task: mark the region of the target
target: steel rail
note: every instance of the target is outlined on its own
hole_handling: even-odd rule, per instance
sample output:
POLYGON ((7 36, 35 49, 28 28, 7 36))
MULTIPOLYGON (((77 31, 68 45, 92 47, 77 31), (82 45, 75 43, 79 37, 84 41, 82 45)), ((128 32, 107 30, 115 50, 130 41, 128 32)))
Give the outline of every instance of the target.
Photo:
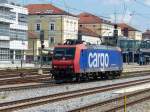
POLYGON ((138 91, 136 92, 128 93, 121 95, 117 97, 112 98, 105 101, 94 103, 96 104, 93 104, 82 107, 71 110, 68 112, 89 112, 87 111, 92 112, 90 111, 100 109, 101 112, 115 112, 117 110, 123 109, 125 105, 124 102, 124 98, 126 97, 128 101, 125 103, 127 103, 126 106, 128 107, 138 103, 140 103, 147 100, 150 100, 150 94, 147 94, 146 96, 145 93, 149 93, 150 91, 150 89, 146 89, 144 90, 138 91), (111 103, 119 102, 122 101, 122 103, 118 104, 112 106, 111 103), (143 95, 141 94, 145 95, 145 96, 142 97, 142 98, 137 95, 143 95), (104 106, 105 106, 108 105, 107 108, 104 108, 104 106), (111 105, 111 108, 108 108, 109 105, 111 105), (132 100, 131 101, 132 96, 133 98, 132 100), (133 97, 138 97, 136 98, 133 97))
MULTIPOLYGON (((29 73, 27 74, 32 73, 37 73, 38 71, 38 69, 27 69, 19 70, 21 69, 17 70, 0 70, 0 76, 3 76, 4 74, 13 75, 21 73, 29 73)), ((43 69, 44 74, 45 73, 49 73, 50 71, 50 69, 43 69)))
POLYGON ((36 75, 34 76, 20 77, 13 78, 5 79, 0 80, 0 86, 8 85, 7 86, 9 85, 16 84, 32 83, 30 82, 34 83, 32 82, 37 82, 42 83, 42 82, 51 80, 51 77, 48 75, 36 75))
POLYGON ((60 93, 49 95, 43 96, 32 98, 25 99, 14 101, 2 103, 0 103, 0 112, 2 111, 3 112, 7 112, 7 111, 9 112, 13 110, 15 110, 31 107, 40 105, 49 103, 53 103, 56 102, 70 99, 75 98, 91 95, 104 92, 116 89, 120 89, 120 88, 133 86, 143 84, 148 83, 150 82, 150 78, 148 79, 144 79, 133 81, 132 81, 121 83, 110 85, 109 85, 98 87, 89 88, 85 89, 72 91, 60 93))
MULTIPOLYGON (((6 84, 6 88, 4 84, 3 87, 0 87, 0 92, 3 91, 14 91, 26 89, 34 89, 38 88, 51 87, 51 85, 54 86, 54 85, 58 86, 59 85, 54 83, 56 82, 54 80, 50 78, 50 79, 39 81, 41 82, 37 82, 37 84, 32 85, 34 84, 28 85, 20 85, 22 86, 18 85, 17 85, 18 84, 14 82, 14 85, 16 84, 16 87, 14 86, 8 86, 10 85, 6 84), (43 84, 38 84, 41 83, 43 84)), ((131 78, 145 76, 149 76, 150 74, 150 72, 143 72, 141 73, 133 73, 132 75, 128 75, 120 77, 119 79, 131 78)), ((78 82, 79 83, 75 82, 76 83, 64 83, 60 85, 68 85, 73 84, 71 85, 76 84, 81 84, 78 82)), ((97 80, 95 81, 88 81, 90 82, 94 82, 99 81, 97 80)), ((30 80, 29 84, 31 82, 30 80)), ((26 75, 29 76, 31 75, 26 75)), ((34 76, 33 74, 32 76, 34 76)), ((35 80, 34 82, 36 82, 35 80)), ((86 81, 85 83, 87 83, 86 81)))

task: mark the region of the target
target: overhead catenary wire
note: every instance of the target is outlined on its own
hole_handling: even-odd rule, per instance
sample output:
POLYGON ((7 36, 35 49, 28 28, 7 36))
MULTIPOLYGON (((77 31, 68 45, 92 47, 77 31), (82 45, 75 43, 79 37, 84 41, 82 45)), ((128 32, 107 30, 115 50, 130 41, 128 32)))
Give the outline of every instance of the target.
MULTIPOLYGON (((63 0, 64 7, 65 6, 68 10, 68 14, 70 10, 70 9, 79 10, 77 11, 82 11, 83 13, 83 10, 77 9, 78 8, 73 8, 68 6, 65 0, 63 0)), ((104 30, 111 30, 109 29, 103 29, 104 30)), ((102 31, 102 27, 101 29, 102 31)), ((86 11, 84 11, 84 12, 85 12, 86 11)), ((97 14, 96 15, 97 17, 97 14)), ((98 15, 98 17, 99 17, 99 16, 98 15)))
POLYGON ((130 17, 131 17, 128 23, 129 24, 131 24, 133 19, 135 15, 135 11, 134 10, 131 14, 130 12, 130 17))
POLYGON ((68 14, 70 13, 70 10, 68 5, 67 4, 65 0, 63 0, 64 5, 67 10, 68 14))
POLYGON ((124 21, 124 19, 126 15, 127 10, 127 6, 125 2, 125 0, 123 0, 123 14, 121 19, 121 23, 125 22, 124 21))
MULTIPOLYGON (((73 7, 70 7, 69 5, 65 5, 66 8, 70 8, 69 9, 71 13, 71 9, 72 10, 80 12, 88 12, 85 10, 73 7)), ((50 3, 51 3, 58 6, 62 6, 62 4, 54 2, 54 0, 50 0, 49 4, 50 3)), ((143 13, 136 13, 133 15, 150 15, 150 13, 145 13, 141 12, 143 13)), ((92 13, 100 17, 106 18, 110 19, 110 17, 100 15, 96 13, 92 13)), ((147 5, 143 3, 138 1, 138 3, 142 3, 144 7, 145 6, 146 6, 150 8, 150 6, 147 5)), ((115 13, 102 13, 106 15, 114 14, 115 13)), ((123 12, 116 12, 116 14, 123 14, 123 12)), ((29 3, 24 1, 30 1, 28 0, 23 0, 24 2, 22 3, 29 3)), ((38 0, 40 1, 44 2, 43 1, 49 1, 47 0, 38 0)), ((127 5, 125 6, 126 8, 124 9, 127 9, 127 5)), ((137 0, 132 0, 135 1, 137 2, 137 0)), ((64 6, 64 1, 63 4, 64 6)), ((65 3, 66 4, 66 0, 65 3)), ((46 3, 48 2, 45 2, 46 3)))
POLYGON ((145 3, 142 2, 138 0, 133 0, 134 2, 140 5, 145 7, 150 8, 150 6, 145 3))
MULTIPOLYGON (((53 5, 60 6, 61 8, 63 3, 63 5, 64 7, 69 10, 69 12, 73 11, 77 11, 78 13, 81 12, 87 12, 87 10, 80 9, 78 8, 72 7, 67 4, 65 0, 59 0, 62 1, 62 4, 59 2, 60 3, 53 2, 53 5)), ((91 13, 99 17, 103 18, 110 19, 110 17, 104 16, 101 15, 96 13, 91 13)), ((40 0, 42 1, 44 0, 40 0)))
MULTIPOLYGON (((88 12, 82 9, 72 7, 67 4, 66 5, 66 1, 59 0, 61 1, 62 1, 62 2, 68 10, 68 12, 74 11, 81 12, 88 12)), ((122 12, 116 12, 116 15, 120 14, 121 15, 122 13, 122 18, 121 19, 123 20, 120 20, 124 22, 124 19, 126 14, 124 13, 127 13, 127 9, 129 9, 127 5, 125 0, 124 1, 124 11, 122 12)), ((141 12, 143 13, 137 12, 132 11, 131 14, 128 15, 132 16, 132 18, 130 22, 129 20, 129 24, 133 21, 133 17, 137 15, 150 15, 149 13, 145 13, 141 12)), ((135 2, 144 6, 146 5, 148 8, 149 6, 145 4, 144 3, 139 1, 140 0, 133 0, 131 1, 135 1, 135 2)), ((110 18, 109 19, 111 18, 107 17, 94 13, 93 14, 95 15, 102 18, 108 18, 106 19, 110 18)), ((63 5, 59 2, 60 3, 53 2, 53 4, 58 6, 62 6, 63 5)), ((112 13, 108 14, 107 13, 104 15, 109 15, 112 13)), ((52 0, 49 2, 53 1, 55 0, 52 0)), ((44 1, 42 0, 41 0, 42 2, 44 1)))

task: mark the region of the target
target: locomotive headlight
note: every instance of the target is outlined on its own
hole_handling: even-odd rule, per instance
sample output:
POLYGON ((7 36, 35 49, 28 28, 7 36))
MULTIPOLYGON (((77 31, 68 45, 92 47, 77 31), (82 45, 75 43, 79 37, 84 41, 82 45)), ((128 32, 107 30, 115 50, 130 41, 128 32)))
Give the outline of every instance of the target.
POLYGON ((53 66, 53 68, 57 68, 57 66, 53 66))

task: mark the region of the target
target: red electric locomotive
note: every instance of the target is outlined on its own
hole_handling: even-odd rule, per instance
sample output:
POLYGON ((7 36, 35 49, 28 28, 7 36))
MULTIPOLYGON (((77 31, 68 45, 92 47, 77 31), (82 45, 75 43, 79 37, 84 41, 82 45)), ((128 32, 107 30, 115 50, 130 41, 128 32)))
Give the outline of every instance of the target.
POLYGON ((83 42, 71 40, 69 40, 63 45, 57 45, 54 50, 52 62, 52 69, 51 71, 52 75, 56 81, 74 81, 89 80, 90 78, 95 79, 102 78, 100 79, 107 78, 112 79, 116 77, 116 76, 120 76, 123 69, 123 65, 122 56, 120 48, 111 46, 100 45, 96 45, 84 44, 83 42))
POLYGON ((81 50, 85 49, 85 45, 80 42, 77 41, 67 40, 65 44, 63 45, 59 45, 55 46, 54 53, 53 52, 52 66, 52 70, 51 72, 55 80, 71 80, 76 79, 78 73, 80 73, 80 67, 79 63, 80 59, 80 54, 81 50))

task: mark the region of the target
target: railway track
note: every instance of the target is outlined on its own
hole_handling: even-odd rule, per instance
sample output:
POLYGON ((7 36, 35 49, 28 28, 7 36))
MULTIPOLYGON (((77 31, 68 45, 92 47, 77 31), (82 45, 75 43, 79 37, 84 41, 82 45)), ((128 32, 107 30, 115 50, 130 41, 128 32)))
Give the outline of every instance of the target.
POLYGON ((36 82, 37 82, 41 83, 45 81, 45 82, 51 80, 51 79, 50 75, 35 75, 33 76, 22 77, 18 77, 10 78, 0 79, 0 86, 9 85, 16 84, 29 83, 33 82, 31 83, 36 82))
POLYGON ((53 81, 48 81, 48 83, 32 83, 28 85, 20 85, 22 86, 18 85, 18 84, 10 87, 6 87, 0 88, 0 92, 3 92, 6 91, 4 92, 9 91, 14 91, 25 90, 34 89, 43 88, 57 86, 61 86, 58 84, 52 83, 55 81, 51 80, 53 81))
POLYGON ((14 74, 6 74, 0 75, 0 79, 11 78, 16 77, 20 77, 31 76, 32 75, 33 76, 38 74, 36 73, 29 73, 31 74, 27 73, 16 73, 14 74))
POLYGON ((110 85, 109 85, 98 87, 89 88, 85 89, 72 91, 60 93, 49 95, 32 98, 19 100, 18 101, 14 101, 2 103, 0 103, 0 112, 9 112, 14 110, 18 110, 31 107, 45 104, 49 103, 53 103, 56 102, 70 99, 75 98, 91 95, 104 92, 116 89, 138 85, 148 83, 150 82, 150 78, 146 78, 148 79, 144 79, 133 81, 132 81, 121 83, 110 85))
POLYGON ((49 75, 39 75, 37 71, 37 69, 30 69, 28 70, 13 70, 3 71, 5 70, 0 71, 0 86, 8 85, 19 84, 28 83, 32 83, 30 82, 35 83, 35 82, 37 83, 41 83, 46 82, 50 80, 51 80, 51 76, 50 78, 49 71, 47 70, 43 72, 46 74, 47 74, 49 75))
MULTIPOLYGON (((0 86, 0 92, 3 91, 13 91, 27 89, 31 89, 42 88, 47 87, 60 86, 59 84, 55 84, 55 82, 49 75, 48 77, 42 76, 38 75, 40 76, 36 76, 38 74, 33 75, 32 73, 32 76, 35 76, 38 78, 37 82, 35 78, 34 81, 30 79, 27 78, 29 77, 27 77, 23 79, 19 77, 18 79, 22 81, 16 81, 19 83, 15 83, 15 81, 10 79, 9 80, 8 82, 11 84, 5 83, 8 81, 4 80, 2 81, 5 82, 1 85, 0 86), (26 84, 28 85, 18 85, 22 83, 27 83, 26 84), (45 77, 45 80, 42 79, 41 81, 40 78, 41 77, 45 77), (27 84, 28 82, 29 83, 32 82, 35 84, 27 84), (8 86, 11 85, 14 84, 14 86, 8 86), (6 84, 6 88, 5 86, 6 84)), ((121 77, 120 78, 120 79, 133 77, 137 77, 146 76, 150 75, 150 72, 148 71, 142 73, 140 73, 141 74, 140 76, 139 74, 139 73, 133 73, 129 73, 132 75, 124 75, 121 77)), ((61 86, 66 85, 70 85, 70 83, 65 83, 63 84, 61 84, 61 86)), ((80 84, 78 83, 71 83, 72 84, 80 84)), ((97 82, 95 81, 88 81, 91 82, 97 82)), ((29 76, 31 75, 26 75, 29 76)), ((2 83, 1 81, 0 83, 2 83)))
MULTIPOLYGON (((0 71, 0 79, 7 78, 22 77, 31 76, 36 75, 39 73, 37 71, 33 70, 28 70, 30 71, 26 70, 28 71, 18 71, 10 72, 12 71, 5 72, 7 71, 3 72, 0 71)), ((130 73, 123 73, 121 77, 119 78, 129 77, 136 76, 140 74, 136 72, 132 72, 130 73)), ((144 71, 143 70, 142 75, 145 74, 146 76, 149 72, 150 74, 150 71, 144 71)), ((47 71, 44 71, 44 74, 50 74, 49 70, 45 70, 47 71)))
MULTIPOLYGON (((38 69, 17 69, 19 70, 16 69, 14 70, 0 70, 0 76, 2 76, 7 75, 5 76, 10 75, 8 76, 15 75, 21 73, 28 74, 26 73, 30 74, 28 73, 37 74, 38 73, 38 69)), ((49 73, 50 69, 51 68, 46 68, 48 69, 43 69, 44 74, 45 74, 49 73)))
POLYGON ((98 112, 96 111, 103 112, 116 112, 116 111, 124 109, 125 105, 125 102, 124 101, 126 96, 126 104, 127 108, 129 106, 134 106, 132 105, 137 104, 143 102, 147 100, 150 100, 150 89, 145 89, 145 90, 129 93, 127 93, 123 95, 118 96, 105 101, 99 102, 93 104, 78 108, 68 111, 71 112, 98 112))

